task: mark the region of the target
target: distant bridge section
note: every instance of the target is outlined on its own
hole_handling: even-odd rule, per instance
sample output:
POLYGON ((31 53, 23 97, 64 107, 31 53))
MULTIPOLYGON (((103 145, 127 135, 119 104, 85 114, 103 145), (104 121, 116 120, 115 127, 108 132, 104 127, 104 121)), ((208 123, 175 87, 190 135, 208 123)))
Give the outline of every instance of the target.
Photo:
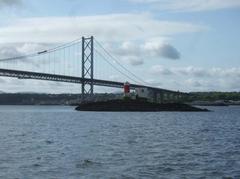
MULTIPOLYGON (((73 83, 82 84, 83 82, 88 83, 92 83, 96 86, 112 87, 117 88, 123 88, 124 84, 124 82, 118 82, 105 80, 95 79, 86 78, 70 76, 60 75, 53 74, 41 73, 25 71, 14 70, 4 69, 0 69, 0 76, 7 77, 11 77, 21 79, 33 79, 38 80, 53 81, 60 82, 73 83)), ((166 93, 179 94, 179 92, 158 88, 142 85, 134 84, 130 84, 130 88, 133 90, 135 90, 137 88, 147 88, 156 92, 162 92, 166 93)))

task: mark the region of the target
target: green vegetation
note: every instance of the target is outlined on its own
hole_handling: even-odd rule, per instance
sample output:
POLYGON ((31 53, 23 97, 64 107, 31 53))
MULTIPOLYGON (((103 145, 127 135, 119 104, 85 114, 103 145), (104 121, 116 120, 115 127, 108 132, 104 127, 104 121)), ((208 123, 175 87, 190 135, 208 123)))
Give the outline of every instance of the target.
POLYGON ((230 101, 228 100, 236 101, 240 101, 240 92, 191 92, 189 96, 187 97, 187 101, 215 101, 219 100, 230 101))

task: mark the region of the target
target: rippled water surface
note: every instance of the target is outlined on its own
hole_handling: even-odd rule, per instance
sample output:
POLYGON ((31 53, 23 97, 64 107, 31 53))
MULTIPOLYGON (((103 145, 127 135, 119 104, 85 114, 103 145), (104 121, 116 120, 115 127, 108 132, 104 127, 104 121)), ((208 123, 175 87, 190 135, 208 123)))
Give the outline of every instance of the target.
POLYGON ((0 178, 7 179, 43 179, 62 179, 95 178, 168 178, 172 179, 187 178, 240 178, 240 107, 219 107, 211 108, 215 112, 203 113, 174 113, 170 112, 148 113, 110 113, 78 112, 74 111, 74 107, 54 106, 0 106, 0 178))

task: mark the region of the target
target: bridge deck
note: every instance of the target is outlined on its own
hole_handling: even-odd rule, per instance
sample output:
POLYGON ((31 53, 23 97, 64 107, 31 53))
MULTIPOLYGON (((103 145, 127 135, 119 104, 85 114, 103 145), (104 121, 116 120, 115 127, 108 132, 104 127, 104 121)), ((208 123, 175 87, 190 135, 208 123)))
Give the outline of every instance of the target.
MULTIPOLYGON (((52 74, 42 73, 26 71, 13 70, 5 69, 0 69, 0 76, 8 77, 12 77, 20 79, 29 79, 42 80, 53 81, 71 83, 76 83, 80 84, 84 81, 91 83, 91 79, 87 78, 84 79, 80 77, 69 76, 52 74)), ((97 86, 101 86, 119 88, 123 88, 124 83, 123 82, 107 81, 108 80, 93 79, 93 84, 97 86)), ((148 86, 133 84, 131 84, 130 87, 131 89, 140 88, 144 87, 155 91, 156 92, 176 93, 180 93, 177 91, 175 91, 158 88, 148 86)))

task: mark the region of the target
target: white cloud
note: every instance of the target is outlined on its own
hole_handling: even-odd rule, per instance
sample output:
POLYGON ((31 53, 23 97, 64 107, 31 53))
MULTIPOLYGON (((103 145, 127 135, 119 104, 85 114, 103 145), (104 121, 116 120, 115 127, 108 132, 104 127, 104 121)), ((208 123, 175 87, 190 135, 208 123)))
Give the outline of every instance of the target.
POLYGON ((146 82, 148 85, 157 87, 161 88, 163 84, 155 79, 147 79, 146 82))
POLYGON ((150 70, 150 74, 154 75, 155 76, 159 76, 159 78, 166 78, 167 75, 169 79, 176 79, 176 78, 182 83, 174 84, 170 84, 169 82, 168 86, 172 86, 173 88, 185 91, 207 91, 211 90, 218 91, 240 91, 240 68, 208 68, 208 69, 197 67, 193 67, 191 66, 187 67, 167 68, 160 65, 153 65, 150 70))
POLYGON ((111 51, 113 55, 114 53, 120 59, 123 61, 128 63, 134 66, 138 65, 142 65, 144 63, 144 59, 152 60, 153 59, 168 59, 175 60, 180 58, 180 53, 176 48, 169 44, 170 40, 170 39, 153 38, 145 41, 144 40, 140 41, 131 41, 133 42, 128 41, 124 42, 119 45, 119 43, 118 43, 114 45, 105 45, 107 49, 111 51))
POLYGON ((162 75, 171 75, 174 73, 172 71, 168 69, 163 67, 160 65, 156 65, 152 67, 150 71, 152 74, 157 75, 161 74, 162 75))
POLYGON ((155 37, 162 37, 182 33, 196 32, 206 30, 206 27, 185 22, 163 21, 154 18, 148 14, 112 14, 108 15, 87 16, 71 17, 53 17, 31 18, 19 19, 5 26, 0 28, 0 43, 24 43, 28 42, 43 43, 49 43, 66 42, 84 36, 94 35, 97 39, 107 41, 127 41, 147 39, 155 37))
POLYGON ((210 71, 207 70, 202 68, 189 66, 188 67, 178 68, 174 68, 170 70, 174 73, 176 73, 186 75, 194 76, 199 77, 201 77, 208 76, 210 71))
POLYGON ((25 54, 41 51, 47 49, 51 46, 50 44, 46 44, 34 43, 25 43, 21 44, 16 47, 18 51, 24 54, 25 54))
POLYGON ((10 7, 14 6, 19 5, 22 3, 22 0, 0 0, 0 8, 3 7, 9 7, 10 5, 10 7))
POLYGON ((240 77, 240 68, 234 68, 236 67, 230 68, 216 68, 216 67, 208 69, 203 68, 199 67, 187 66, 189 67, 166 68, 160 65, 155 65, 151 67, 150 71, 152 74, 171 75, 181 75, 185 76, 204 77, 240 77))
POLYGON ((31 54, 42 50, 47 49, 51 46, 50 44, 46 44, 28 43, 17 43, 19 44, 13 43, 9 43, 11 44, 0 44, 0 66, 1 68, 16 69, 22 70, 31 69, 32 66, 35 71, 37 67, 39 69, 40 66, 45 64, 47 62, 48 64, 48 61, 44 60, 38 60, 30 58, 22 58, 19 60, 5 60, 9 58, 23 56, 27 54, 31 54))
POLYGON ((118 81, 121 77, 118 75, 110 75, 109 78, 109 80, 114 81, 118 81))
POLYGON ((9 45, 7 46, 0 47, 0 59, 7 58, 15 56, 19 56, 23 55, 21 52, 16 49, 17 48, 11 45, 9 45))
POLYGON ((164 9, 174 11, 201 11, 214 10, 230 8, 235 8, 240 7, 240 0, 166 0, 130 0, 130 1, 138 3, 150 4, 151 5, 155 8, 164 9))
POLYGON ((200 81, 198 80, 192 79, 188 79, 185 81, 186 85, 189 85, 193 87, 201 87, 202 85, 200 81))
POLYGON ((128 55, 136 55, 136 54, 141 52, 141 50, 139 46, 140 45, 138 45, 135 43, 127 41, 128 42, 123 42, 121 46, 119 48, 118 53, 122 55, 124 54, 125 56, 125 54, 128 55))
POLYGON ((170 59, 179 59, 180 57, 180 53, 176 48, 171 45, 166 43, 152 42, 147 42, 144 46, 145 51, 147 51, 151 56, 158 57, 162 57, 170 59))
MULTIPOLYGON (((16 20, 5 26, 0 27, 0 44, 13 43, 17 52, 24 54, 39 51, 46 49, 48 43, 54 43, 67 42, 82 36, 89 36, 94 34, 97 39, 106 43, 114 44, 118 47, 115 50, 113 45, 108 50, 112 51, 116 56, 121 57, 122 60, 134 66, 144 64, 144 59, 159 58, 163 58, 176 59, 180 57, 179 53, 176 48, 169 43, 170 37, 176 34, 181 33, 197 32, 207 29, 205 27, 184 22, 180 22, 162 21, 154 18, 148 14, 111 14, 107 15, 88 16, 78 17, 57 17, 35 18, 25 18, 16 20)), ((16 52, 3 57, 10 57, 17 56, 16 52)))
POLYGON ((132 65, 133 66, 135 66, 142 65, 144 62, 142 58, 137 56, 127 56, 123 57, 123 60, 132 65))

